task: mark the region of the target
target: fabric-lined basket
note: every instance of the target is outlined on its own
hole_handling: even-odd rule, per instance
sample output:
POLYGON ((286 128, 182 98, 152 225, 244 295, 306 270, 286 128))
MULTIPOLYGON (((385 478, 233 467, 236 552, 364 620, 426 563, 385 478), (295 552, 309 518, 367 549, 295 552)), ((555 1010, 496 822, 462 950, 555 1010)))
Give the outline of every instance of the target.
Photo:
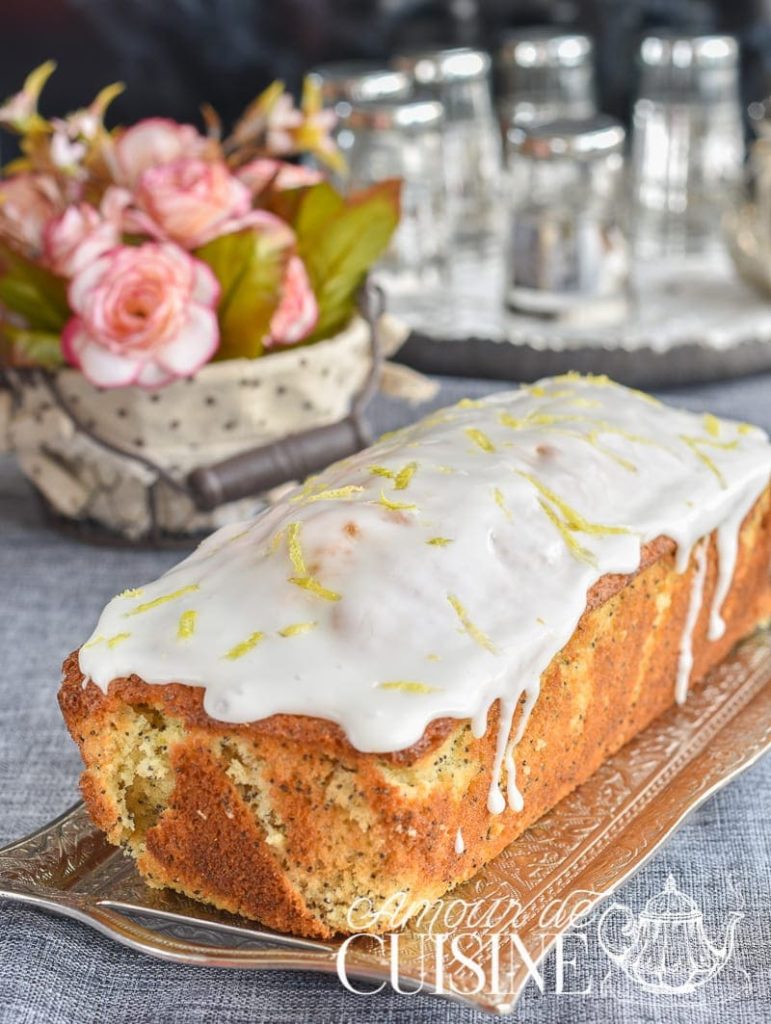
POLYGON ((5 370, 0 382, 0 433, 51 513, 62 524, 75 525, 87 540, 106 532, 132 541, 181 539, 251 515, 265 503, 256 493, 312 470, 367 443, 360 415, 378 384, 381 344, 387 353, 403 342, 403 330, 389 319, 358 316, 338 335, 310 346, 294 348, 257 360, 237 359, 208 364, 193 378, 178 381, 156 392, 133 388, 100 391, 75 370, 5 370), (230 459, 226 484, 204 468, 230 459), (254 464, 245 453, 262 448, 261 460, 254 464), (298 442, 287 448, 272 444, 288 437, 298 442), (214 495, 194 484, 217 483, 214 495))

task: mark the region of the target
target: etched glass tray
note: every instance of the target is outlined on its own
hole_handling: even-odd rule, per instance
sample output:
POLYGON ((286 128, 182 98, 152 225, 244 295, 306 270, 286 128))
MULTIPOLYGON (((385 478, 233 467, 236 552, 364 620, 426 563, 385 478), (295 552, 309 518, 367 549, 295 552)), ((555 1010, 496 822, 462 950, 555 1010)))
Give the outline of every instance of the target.
MULTIPOLYGON (((399 934, 399 979, 405 987, 414 982, 483 1010, 510 1013, 529 977, 527 957, 536 965, 571 923, 571 909, 588 914, 646 860, 680 824, 688 812, 754 762, 771 746, 771 630, 752 636, 695 691, 684 706, 670 710, 602 766, 591 779, 563 801, 468 882, 440 901, 427 919, 399 934), (519 955, 507 962, 494 987, 490 970, 492 932, 517 937, 519 955), (451 933, 483 969, 486 983, 454 956, 449 943, 437 948, 438 933, 451 933), (441 954, 442 985, 437 976, 436 948, 441 954), (561 906, 561 916, 550 911, 561 906)), ((147 888, 124 853, 107 844, 80 803, 39 831, 0 850, 0 896, 75 918, 122 943, 150 955, 177 962, 255 970, 288 969, 335 973, 340 940, 320 942, 274 933, 250 922, 167 891, 147 888)), ((389 981, 389 943, 362 936, 350 944, 345 960, 349 979, 389 981)))

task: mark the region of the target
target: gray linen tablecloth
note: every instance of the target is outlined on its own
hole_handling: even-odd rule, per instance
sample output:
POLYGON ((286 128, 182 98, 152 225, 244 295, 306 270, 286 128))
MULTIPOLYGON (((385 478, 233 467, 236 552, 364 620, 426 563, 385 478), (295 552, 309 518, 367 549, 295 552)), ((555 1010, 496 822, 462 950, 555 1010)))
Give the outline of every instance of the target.
MULTIPOLYGON (((173 553, 90 548, 52 533, 42 522, 37 503, 9 457, 0 460, 0 845, 38 828, 74 801, 79 757, 63 726, 55 701, 61 659, 88 635, 101 608, 115 592, 158 575, 180 557, 173 553)), ((427 995, 400 996, 387 989, 373 998, 346 993, 336 978, 283 972, 260 974, 179 966, 152 960, 127 950, 72 921, 0 902, 0 1022, 53 1024, 79 1022, 305 1022, 481 1022, 489 1017, 427 995)), ((720 946, 729 911, 742 910, 735 951, 727 968, 705 986, 686 996, 652 995, 621 981, 591 934, 577 969, 566 976, 566 989, 591 989, 589 995, 555 994, 553 980, 543 995, 530 983, 516 1013, 526 1022, 715 1022, 755 1024, 771 1021, 771 758, 766 758, 694 813, 662 852, 617 894, 636 913, 662 888, 669 872, 704 911, 706 933, 720 946)), ((683 390, 664 396, 673 403, 752 421, 771 431, 771 375, 747 380, 683 390)), ((423 412, 379 398, 373 413, 377 429, 386 430, 423 412)), ((490 382, 445 381, 435 406, 494 389, 490 382)))

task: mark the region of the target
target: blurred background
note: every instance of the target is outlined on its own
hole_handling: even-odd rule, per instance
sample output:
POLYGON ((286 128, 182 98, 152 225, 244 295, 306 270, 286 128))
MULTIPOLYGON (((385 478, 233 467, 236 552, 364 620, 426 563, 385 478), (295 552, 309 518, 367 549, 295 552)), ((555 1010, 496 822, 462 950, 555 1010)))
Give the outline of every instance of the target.
MULTIPOLYGON (((78 156, 82 116, 57 124, 57 118, 83 107, 110 81, 127 86, 108 111, 108 127, 156 118, 148 125, 113 133, 114 155, 176 131, 163 117, 204 127, 202 106, 213 107, 225 130, 195 144, 218 154, 211 167, 154 153, 163 175, 187 175, 171 186, 172 201, 198 218, 213 173, 256 206, 290 223, 292 275, 278 266, 266 303, 249 275, 234 277, 244 316, 231 317, 232 292, 219 308, 217 361, 249 355, 249 373, 285 375, 274 387, 280 416, 262 414, 234 376, 232 395, 205 403, 230 410, 216 428, 229 455, 320 425, 338 430, 334 446, 298 478, 364 443, 360 419, 378 384, 378 345, 389 360, 380 387, 392 397, 426 401, 451 378, 492 382, 530 381, 565 371, 598 372, 639 388, 668 389, 743 380, 761 396, 760 420, 771 405, 771 0, 108 0, 1 0, 0 98, 12 96, 32 69, 51 59, 58 65, 39 106, 47 122, 36 158, 50 158, 72 203, 93 165, 78 156), (328 205, 328 222, 299 216, 317 184, 328 205), (308 363, 349 344, 358 347, 355 366, 340 354, 316 372, 308 363), (262 90, 268 90, 233 136, 226 138, 243 110, 262 90), (307 349, 295 368, 292 345, 312 346, 320 340, 331 346, 307 349), (244 437, 236 443, 234 408, 243 408, 244 437), (337 310, 329 297, 347 297, 337 310)), ((12 365, 61 364, 67 299, 43 321, 54 288, 34 272, 54 266, 50 235, 62 226, 43 211, 38 239, 27 248, 33 272, 1 275, 12 365)), ((144 164, 132 179, 119 160, 104 165, 129 195, 131 234, 171 238, 204 259, 216 236, 181 236, 159 222, 163 197, 144 164)), ((170 422, 185 435, 184 457, 169 458, 167 530, 178 532, 179 477, 201 462, 198 445, 212 450, 213 437, 181 401, 170 422)), ((7 231, 32 234, 24 195, 43 188, 22 178, 4 182, 7 231)), ((238 462, 226 501, 222 484, 206 509, 260 493, 285 479, 244 474, 238 462)), ((166 438, 125 429, 118 442, 143 449, 136 500, 152 504, 141 481, 147 450, 163 449, 166 438)), ((73 512, 60 506, 59 463, 51 466, 50 498, 67 519, 73 512)), ((0 140, 2 164, 16 156, 14 134, 0 140)), ((117 501, 99 521, 113 529, 124 504, 117 501)), ((185 530, 203 523, 187 495, 185 530)), ((68 221, 102 217, 93 209, 67 212, 68 221)), ((201 389, 218 368, 205 366, 193 382, 201 389)), ((101 518, 85 503, 76 518, 101 518)), ((130 419, 122 396, 114 418, 130 419)), ((6 123, 14 127, 14 104, 6 105, 6 123)), ((44 412, 34 408, 27 418, 37 425, 44 412)), ((57 265, 66 281, 78 270, 57 265)), ((28 476, 41 468, 37 449, 28 476)), ((94 182, 86 200, 103 194, 94 182)))
POLYGON ((507 31, 521 27, 548 24, 580 29, 594 38, 599 108, 627 120, 636 88, 636 50, 648 29, 667 27, 686 34, 726 32, 738 37, 741 51, 741 87, 745 104, 771 92, 771 3, 767 0, 161 0, 3 0, 0 9, 4 57, 0 65, 0 96, 14 92, 30 68, 53 56, 60 67, 45 96, 51 114, 76 108, 106 82, 120 79, 130 87, 114 106, 113 117, 125 123, 152 114, 194 119, 203 100, 210 102, 228 123, 258 91, 277 76, 296 89, 304 72, 321 63, 355 57, 382 60, 401 50, 440 45, 469 45, 495 52, 507 31))

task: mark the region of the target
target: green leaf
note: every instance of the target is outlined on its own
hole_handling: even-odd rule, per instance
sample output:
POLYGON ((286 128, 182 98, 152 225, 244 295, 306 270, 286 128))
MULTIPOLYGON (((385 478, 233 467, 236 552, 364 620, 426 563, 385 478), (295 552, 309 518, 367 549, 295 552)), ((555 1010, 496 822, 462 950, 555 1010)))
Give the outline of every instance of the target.
POLYGON ((6 308, 22 316, 31 330, 58 334, 70 316, 66 295, 66 285, 63 279, 57 277, 46 270, 5 249, 0 255, 4 268, 0 275, 0 301, 6 308))
POLYGON ((242 357, 253 358, 262 355, 271 318, 279 303, 284 272, 293 248, 293 238, 289 232, 245 229, 236 233, 216 238, 196 251, 196 255, 210 266, 218 280, 222 290, 218 311, 221 339, 215 360, 242 357))
MULTIPOLYGON (((310 190, 316 190, 322 187, 321 183, 314 185, 304 185, 289 189, 276 189, 269 187, 263 190, 257 197, 256 202, 258 206, 274 214, 294 228, 301 208, 310 190)), ((342 203, 342 198, 338 196, 340 203, 342 203)))
POLYGON ((63 365, 65 361, 61 349, 60 334, 41 331, 27 330, 4 324, 2 331, 12 344, 15 351, 24 357, 24 361, 40 366, 53 369, 63 365))
POLYGON ((344 200, 326 182, 308 190, 299 209, 295 225, 298 241, 298 250, 305 263, 319 306, 319 320, 309 342, 334 334, 345 325, 353 313, 356 293, 367 272, 385 250, 399 221, 400 181, 387 180, 344 200))
POLYGON ((321 182, 307 190, 298 209, 296 216, 291 223, 299 239, 312 238, 323 231, 333 218, 344 211, 346 203, 342 195, 338 192, 327 182, 321 182))

